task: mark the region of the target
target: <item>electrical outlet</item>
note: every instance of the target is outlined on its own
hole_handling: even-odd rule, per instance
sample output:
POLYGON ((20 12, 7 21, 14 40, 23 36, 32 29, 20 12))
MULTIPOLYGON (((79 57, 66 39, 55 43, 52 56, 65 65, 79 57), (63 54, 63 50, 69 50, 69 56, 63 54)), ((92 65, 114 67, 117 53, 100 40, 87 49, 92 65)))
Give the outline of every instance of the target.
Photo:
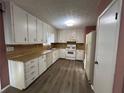
POLYGON ((14 51, 14 47, 8 47, 6 48, 7 52, 9 52, 14 51))

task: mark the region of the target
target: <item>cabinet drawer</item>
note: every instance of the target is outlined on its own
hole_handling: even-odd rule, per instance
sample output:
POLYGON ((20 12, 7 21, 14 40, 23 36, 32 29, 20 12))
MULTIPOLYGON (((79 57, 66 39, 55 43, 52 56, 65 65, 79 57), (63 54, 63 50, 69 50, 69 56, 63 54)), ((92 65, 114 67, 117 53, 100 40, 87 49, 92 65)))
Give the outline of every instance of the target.
POLYGON ((37 68, 38 68, 38 63, 36 63, 25 67, 25 71, 26 73, 31 71, 37 68))
POLYGON ((38 61, 38 59, 35 59, 31 60, 25 63, 25 65, 26 67, 31 65, 38 61))
POLYGON ((29 72, 26 72, 25 75, 26 80, 36 76, 37 78, 38 74, 38 68, 34 69, 29 72))

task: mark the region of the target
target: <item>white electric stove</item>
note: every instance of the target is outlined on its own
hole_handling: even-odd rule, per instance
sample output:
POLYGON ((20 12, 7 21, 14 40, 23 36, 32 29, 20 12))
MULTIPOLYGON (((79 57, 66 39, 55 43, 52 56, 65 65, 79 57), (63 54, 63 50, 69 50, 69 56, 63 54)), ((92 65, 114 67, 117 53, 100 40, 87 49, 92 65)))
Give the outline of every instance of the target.
POLYGON ((66 59, 75 60, 76 58, 76 44, 67 44, 66 53, 66 59))

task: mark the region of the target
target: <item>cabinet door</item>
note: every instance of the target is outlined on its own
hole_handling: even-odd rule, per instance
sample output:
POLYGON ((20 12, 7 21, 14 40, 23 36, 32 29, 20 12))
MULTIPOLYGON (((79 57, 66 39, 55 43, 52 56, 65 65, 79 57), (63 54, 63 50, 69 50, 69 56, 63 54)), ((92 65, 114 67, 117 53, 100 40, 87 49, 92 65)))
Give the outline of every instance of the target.
POLYGON ((60 49, 60 58, 65 58, 66 53, 65 55, 66 52, 65 49, 60 49))
POLYGON ((59 58, 59 50, 56 50, 55 52, 56 62, 59 58))
POLYGON ((44 59, 42 55, 39 59, 39 75, 41 75, 46 69, 46 61, 45 63, 44 59))
POLYGON ((57 60, 61 57, 59 55, 59 51, 58 49, 56 54, 57 60))
POLYGON ((77 31, 76 36, 76 42, 79 43, 84 43, 84 33, 81 31, 77 31))
POLYGON ((68 34, 63 32, 66 32, 64 31, 59 31, 58 34, 59 32, 58 38, 59 42, 65 43, 67 41, 67 37, 70 37, 66 35, 68 34), (65 37, 66 37, 66 38, 65 39, 65 37))
POLYGON ((37 19, 37 41, 39 42, 43 42, 43 24, 41 20, 37 19))
POLYGON ((76 53, 76 59, 79 60, 84 60, 84 51, 82 50, 77 50, 76 53))
POLYGON ((15 38, 15 43, 23 43, 28 42, 27 29, 27 13, 20 8, 14 5, 13 6, 12 8, 13 12, 13 28, 14 32, 15 36, 14 34, 15 38))
POLYGON ((46 62, 46 55, 44 55, 42 56, 43 60, 43 66, 44 70, 43 68, 44 72, 47 68, 46 65, 47 67, 46 62))
POLYGON ((47 44, 50 44, 51 42, 51 34, 50 27, 51 26, 47 25, 47 44))
POLYGON ((53 32, 48 32, 47 41, 48 44, 54 43, 55 37, 53 32))
POLYGON ((54 64, 52 62, 53 58, 52 54, 54 53, 52 52, 50 53, 49 54, 50 58, 49 56, 50 60, 49 58, 50 65, 54 64))
POLYGON ((56 51, 53 51, 53 58, 52 56, 53 62, 51 63, 55 63, 56 59, 57 61, 57 56, 56 51))
POLYGON ((9 73, 10 85, 13 87, 17 88, 21 90, 26 88, 25 85, 25 78, 24 67, 24 63, 22 62, 20 62, 9 60, 8 61, 9 73))
POLYGON ((47 43, 47 24, 43 23, 43 43, 47 43))
POLYGON ((42 69, 43 63, 42 65, 43 61, 42 55, 39 59, 39 74, 40 76, 43 72, 43 67, 42 69))
POLYGON ((37 42, 36 35, 36 17, 32 16, 33 15, 28 14, 28 30, 29 42, 32 43, 37 42))
POLYGON ((46 65, 47 63, 47 68, 52 65, 52 53, 48 53, 47 56, 46 65))
POLYGON ((50 55, 48 54, 46 54, 46 63, 47 69, 50 65, 50 55))

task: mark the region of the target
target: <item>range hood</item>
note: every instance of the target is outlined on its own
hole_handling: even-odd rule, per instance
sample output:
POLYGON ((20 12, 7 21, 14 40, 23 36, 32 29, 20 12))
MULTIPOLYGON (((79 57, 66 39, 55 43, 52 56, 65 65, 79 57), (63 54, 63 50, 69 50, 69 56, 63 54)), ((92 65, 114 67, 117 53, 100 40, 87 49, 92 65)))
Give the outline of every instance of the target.
POLYGON ((76 44, 76 41, 67 41, 67 44, 76 44))

